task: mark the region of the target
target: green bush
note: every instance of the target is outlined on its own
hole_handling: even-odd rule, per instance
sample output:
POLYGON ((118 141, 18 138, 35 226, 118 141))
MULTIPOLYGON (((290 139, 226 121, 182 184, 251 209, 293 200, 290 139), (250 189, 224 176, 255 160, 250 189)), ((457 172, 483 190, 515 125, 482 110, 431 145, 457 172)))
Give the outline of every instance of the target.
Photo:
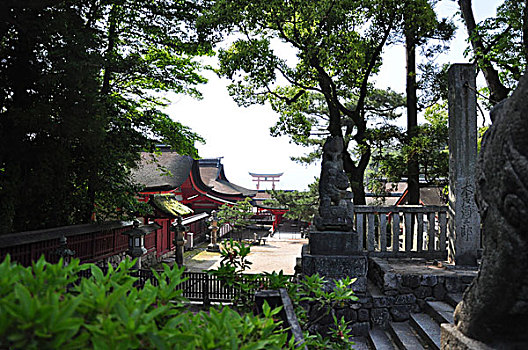
POLYGON ((222 282, 237 289, 240 293, 233 299, 233 306, 244 313, 255 310, 253 296, 256 289, 273 289, 286 288, 294 306, 299 323, 304 333, 305 343, 308 349, 351 349, 353 344, 349 324, 344 318, 338 319, 335 315, 335 309, 345 307, 347 304, 358 300, 351 287, 356 280, 348 277, 340 280, 328 281, 319 275, 305 276, 297 283, 291 282, 289 276, 284 275, 282 270, 278 272, 266 273, 262 276, 244 274, 250 267, 251 263, 247 258, 250 252, 250 246, 231 240, 226 242, 221 252, 222 258, 220 265, 216 270, 208 271, 212 275, 218 277, 222 282), (331 314, 334 324, 322 334, 318 331, 313 331, 314 327, 318 326, 321 321, 331 314))
POLYGON ((64 267, 61 260, 58 264, 49 264, 42 258, 27 268, 11 262, 9 256, 0 265, 0 348, 19 349, 241 349, 274 349, 293 348, 293 343, 288 341, 285 333, 278 330, 279 324, 272 319, 279 309, 271 310, 266 306, 263 318, 248 314, 242 315, 228 308, 213 309, 196 313, 186 312, 186 301, 176 286, 182 282, 183 268, 170 268, 165 265, 163 272, 154 274, 160 286, 154 286, 148 281, 141 290, 134 287, 135 277, 129 275, 135 261, 125 260, 115 270, 110 266, 106 275, 94 264, 81 264, 76 259, 64 267), (78 273, 89 268, 93 277, 78 280, 78 273))

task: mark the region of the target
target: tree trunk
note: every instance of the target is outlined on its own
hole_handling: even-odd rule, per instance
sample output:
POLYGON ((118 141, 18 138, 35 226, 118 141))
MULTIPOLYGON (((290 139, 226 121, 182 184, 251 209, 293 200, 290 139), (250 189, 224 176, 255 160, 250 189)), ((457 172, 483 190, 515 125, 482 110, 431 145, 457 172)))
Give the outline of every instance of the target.
MULTIPOLYGON (((417 96, 416 92, 417 88, 416 79, 416 53, 415 55, 416 44, 414 31, 409 27, 405 29, 406 51, 406 62, 407 66, 406 83, 407 107, 407 129, 408 143, 412 142, 413 138, 417 136, 417 96)), ((408 204, 419 204, 420 197, 419 180, 419 166, 418 159, 412 156, 408 160, 407 168, 408 178, 407 182, 408 186, 408 204)))
POLYGON ((353 203, 356 205, 366 205, 366 199, 364 181, 364 177, 365 171, 370 160, 371 154, 370 146, 364 141, 362 148, 363 152, 359 161, 355 164, 345 146, 345 150, 343 153, 343 166, 344 170, 347 175, 353 195, 353 203))
POLYGON ((366 197, 364 183, 363 179, 364 177, 364 170, 357 169, 356 171, 351 172, 347 173, 351 185, 351 189, 353 194, 353 201, 354 205, 366 205, 366 197))
POLYGON ((480 37, 476 31, 476 23, 473 14, 471 0, 458 0, 459 5, 469 37, 471 38, 471 42, 478 64, 484 75, 488 87, 490 91, 490 102, 494 105, 508 97, 509 89, 501 83, 498 72, 492 65, 489 59, 487 59, 481 54, 487 51, 480 37))
POLYGON ((112 67, 113 55, 115 48, 117 32, 117 12, 118 10, 117 5, 113 5, 109 15, 108 41, 108 44, 105 55, 105 62, 103 80, 101 91, 102 95, 107 95, 110 91, 110 83, 112 72, 112 67))
POLYGON ((522 30, 523 36, 523 43, 525 60, 528 62, 528 0, 525 0, 525 6, 523 12, 522 30))

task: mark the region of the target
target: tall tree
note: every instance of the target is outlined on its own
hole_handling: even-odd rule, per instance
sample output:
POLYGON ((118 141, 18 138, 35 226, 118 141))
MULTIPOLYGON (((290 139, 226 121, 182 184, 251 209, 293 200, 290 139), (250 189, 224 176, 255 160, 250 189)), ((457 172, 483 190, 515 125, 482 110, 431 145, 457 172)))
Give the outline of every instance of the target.
POLYGON ((371 87, 368 80, 379 70, 381 53, 396 23, 397 1, 385 0, 354 1, 350 0, 342 1, 320 0, 316 1, 216 1, 209 18, 217 28, 239 31, 240 35, 230 48, 220 52, 220 73, 234 81, 229 90, 240 105, 269 102, 285 117, 304 118, 301 113, 290 114, 289 105, 309 100, 308 92, 312 92, 322 97, 328 118, 325 128, 329 135, 343 137, 345 144, 343 155, 345 169, 357 204, 365 204, 365 195, 363 183, 364 173, 371 154, 370 147, 367 141, 367 127, 365 102, 371 87), (281 42, 297 51, 297 65, 291 66, 273 50, 271 43, 281 42), (350 153, 349 146, 351 142, 357 144, 359 152, 355 161, 350 153), (357 103, 347 104, 353 95, 357 103), (283 87, 277 85, 284 81, 287 85, 283 87))
MULTIPOLYGON (((406 58, 406 98, 407 120, 407 136, 410 141, 417 136, 417 117, 418 113, 417 106, 416 56, 417 36, 417 29, 414 21, 415 13, 407 1, 404 7, 404 30, 406 58)), ((407 168, 407 178, 408 204, 419 204, 420 195, 419 184, 419 166, 417 157, 412 157, 408 159, 407 168)))
POLYGON ((116 218, 122 213, 137 210, 137 201, 133 200, 137 189, 131 181, 130 170, 139 161, 139 151, 154 148, 156 142, 170 143, 181 153, 195 154, 194 142, 201 139, 183 125, 172 121, 158 109, 164 103, 148 91, 172 91, 198 94, 193 86, 204 81, 197 73, 198 65, 192 61, 192 56, 206 52, 207 47, 190 35, 192 21, 198 14, 193 2, 147 1, 8 1, 0 3, 0 137, 0 233, 87 222, 95 211, 102 217, 109 216, 116 218))
POLYGON ((387 182, 398 182, 406 176, 408 170, 406 165, 411 157, 417 159, 420 166, 420 172, 423 176, 426 186, 438 186, 442 188, 447 185, 448 167, 448 157, 447 140, 448 136, 447 115, 447 102, 427 107, 424 113, 425 123, 419 124, 417 136, 409 143, 407 137, 406 132, 402 127, 390 126, 375 131, 380 135, 375 136, 379 141, 373 151, 373 158, 370 165, 369 182, 370 190, 383 196, 387 190, 387 182))
MULTIPOLYGON (((403 20, 402 29, 404 36, 406 55, 406 85, 407 107, 407 140, 408 144, 412 144, 414 138, 419 137, 418 118, 417 76, 416 49, 425 44, 432 39, 440 40, 444 42, 450 40, 454 33, 454 25, 446 20, 438 20, 434 10, 435 0, 414 0, 412 1, 405 1, 403 5, 403 20)), ((408 204, 419 204, 420 196, 420 165, 417 157, 410 157, 407 164, 408 204)), ((437 45, 432 51, 439 51, 446 48, 437 45)))

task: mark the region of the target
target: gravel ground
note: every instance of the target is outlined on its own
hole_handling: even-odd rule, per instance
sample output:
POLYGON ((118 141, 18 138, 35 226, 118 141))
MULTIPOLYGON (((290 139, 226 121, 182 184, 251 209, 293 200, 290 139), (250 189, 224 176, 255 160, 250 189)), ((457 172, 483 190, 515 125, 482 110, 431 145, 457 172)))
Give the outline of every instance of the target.
MULTIPOLYGON (((266 240, 266 244, 251 246, 251 252, 248 256, 248 260, 253 263, 248 273, 257 273, 278 271, 282 270, 286 274, 294 274, 294 269, 296 262, 296 258, 301 256, 302 245, 308 243, 307 239, 297 238, 300 236, 284 233, 276 233, 273 237, 266 240)), ((189 271, 200 271, 214 269, 219 266, 221 255, 218 253, 203 251, 185 260, 184 264, 189 271)))

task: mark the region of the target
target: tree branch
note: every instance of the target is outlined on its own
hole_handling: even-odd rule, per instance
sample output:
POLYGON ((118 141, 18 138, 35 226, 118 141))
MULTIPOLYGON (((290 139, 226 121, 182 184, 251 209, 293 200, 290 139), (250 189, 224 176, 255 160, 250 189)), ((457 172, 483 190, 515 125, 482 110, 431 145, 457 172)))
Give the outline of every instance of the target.
POLYGON ((508 96, 509 90, 501 82, 497 70, 494 69, 491 62, 482 55, 486 50, 477 30, 472 8, 471 0, 458 0, 459 5, 475 55, 479 60, 481 62, 480 67, 482 70, 488 86, 492 103, 494 104, 504 99, 508 96))
POLYGON ((305 90, 314 91, 321 93, 322 93, 322 90, 315 87, 311 87, 304 85, 293 79, 288 75, 287 74, 282 68, 278 67, 277 68, 277 69, 286 80, 291 84, 297 87, 305 90))

